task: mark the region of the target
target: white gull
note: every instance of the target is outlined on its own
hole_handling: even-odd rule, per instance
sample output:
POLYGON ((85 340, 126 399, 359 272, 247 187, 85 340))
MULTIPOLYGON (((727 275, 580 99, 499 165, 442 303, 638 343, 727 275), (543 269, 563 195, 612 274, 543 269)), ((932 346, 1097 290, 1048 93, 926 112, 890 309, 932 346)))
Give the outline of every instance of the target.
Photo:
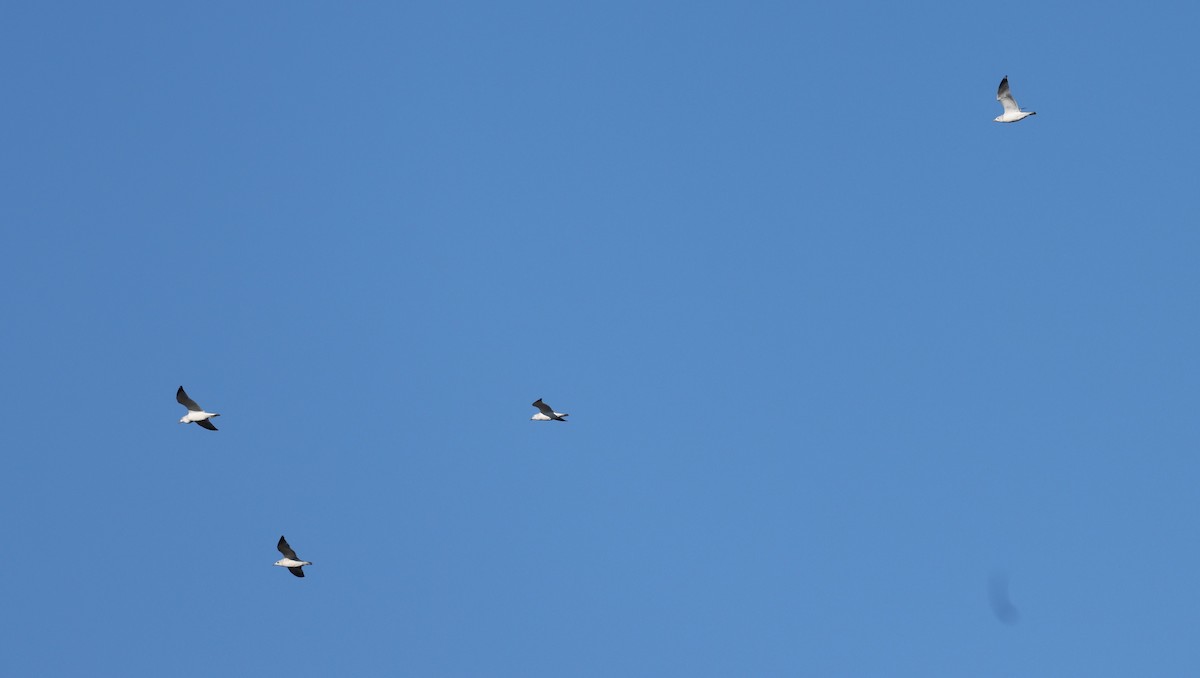
POLYGON ((275 566, 287 567, 291 573, 297 577, 305 577, 302 567, 306 565, 311 565, 311 562, 300 560, 295 552, 287 542, 282 534, 276 547, 285 557, 272 564, 275 566))
POLYGON ((1019 121, 1029 116, 1036 115, 1036 112, 1030 111, 1022 111, 1013 97, 1010 90, 1007 75, 1002 80, 998 89, 997 100, 1001 102, 1004 110, 1003 114, 993 119, 997 122, 1010 123, 1019 121))
POLYGON ((206 412, 193 400, 187 394, 181 385, 177 392, 177 402, 183 405, 188 409, 188 413, 180 419, 179 423, 195 423, 204 428, 214 431, 218 430, 210 420, 213 417, 221 416, 219 414, 206 412))

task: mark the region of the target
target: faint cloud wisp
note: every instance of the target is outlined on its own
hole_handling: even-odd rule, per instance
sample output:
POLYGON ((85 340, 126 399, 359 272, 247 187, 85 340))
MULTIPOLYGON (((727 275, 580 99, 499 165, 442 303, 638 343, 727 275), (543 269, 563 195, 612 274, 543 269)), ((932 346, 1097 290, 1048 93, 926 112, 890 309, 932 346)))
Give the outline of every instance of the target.
POLYGON ((989 601, 993 612, 999 621, 1009 625, 1016 624, 1020 619, 1020 613, 1012 603, 1008 594, 1009 584, 1007 575, 1003 573, 994 573, 989 580, 989 601))

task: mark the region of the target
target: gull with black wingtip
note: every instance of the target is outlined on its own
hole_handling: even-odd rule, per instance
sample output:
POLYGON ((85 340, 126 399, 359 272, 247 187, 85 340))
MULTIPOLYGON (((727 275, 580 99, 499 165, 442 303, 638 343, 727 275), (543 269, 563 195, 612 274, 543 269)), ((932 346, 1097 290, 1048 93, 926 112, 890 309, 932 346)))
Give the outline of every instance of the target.
POLYGON ((301 561, 295 552, 286 541, 285 537, 281 535, 278 543, 277 548, 285 557, 272 564, 275 566, 287 567, 294 576, 303 578, 305 575, 302 569, 303 566, 312 564, 310 561, 301 561))
POLYGON ((1002 80, 998 89, 997 100, 1001 102, 1004 110, 1003 114, 993 119, 997 122, 1010 123, 1019 121, 1025 118, 1036 114, 1036 112, 1030 111, 1022 111, 1013 97, 1010 90, 1007 75, 1002 80))
POLYGON ((531 420, 538 421, 556 421, 567 422, 565 418, 570 414, 556 412, 540 398, 531 405, 541 410, 530 418, 531 420))
POLYGON ((214 413, 210 413, 205 411, 193 400, 189 397, 181 385, 177 392, 177 402, 187 407, 188 413, 178 421, 183 424, 194 423, 209 430, 216 431, 218 430, 210 419, 221 415, 214 413))

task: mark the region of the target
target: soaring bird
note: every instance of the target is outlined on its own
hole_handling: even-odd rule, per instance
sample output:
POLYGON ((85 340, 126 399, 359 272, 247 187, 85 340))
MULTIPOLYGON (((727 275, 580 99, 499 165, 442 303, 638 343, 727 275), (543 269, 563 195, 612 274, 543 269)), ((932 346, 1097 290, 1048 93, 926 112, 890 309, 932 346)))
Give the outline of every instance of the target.
POLYGON ((548 421, 552 420, 566 422, 565 418, 570 414, 555 412, 550 406, 546 404, 540 398, 531 405, 541 410, 530 418, 531 420, 538 421, 548 421))
POLYGON ((194 400, 192 400, 187 394, 181 385, 177 392, 177 402, 186 407, 188 412, 185 416, 180 419, 179 423, 195 423, 204 428, 214 431, 218 430, 210 419, 221 415, 214 413, 205 412, 194 400))
POLYGON ((299 560, 297 555, 287 542, 282 534, 276 548, 284 555, 284 558, 272 564, 275 566, 287 567, 292 574, 297 577, 305 577, 302 567, 306 565, 311 565, 311 562, 299 560))
POLYGON ((997 100, 1001 102, 1004 110, 1003 114, 993 119, 997 122, 1010 123, 1019 121, 1029 116, 1036 115, 1036 112, 1030 111, 1022 111, 1013 97, 1010 90, 1007 75, 1002 80, 998 89, 997 100))

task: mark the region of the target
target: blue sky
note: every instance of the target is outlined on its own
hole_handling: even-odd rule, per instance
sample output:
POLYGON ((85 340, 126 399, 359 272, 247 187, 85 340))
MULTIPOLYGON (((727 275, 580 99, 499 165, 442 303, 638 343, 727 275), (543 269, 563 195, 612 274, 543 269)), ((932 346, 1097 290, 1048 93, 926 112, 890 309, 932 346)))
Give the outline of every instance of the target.
POLYGON ((1196 676, 1197 463, 1197 155, 1194 4, 914 3, 440 3, 32 4, 7 8, 0 32, 5 87, 0 288, 4 425, 0 672, 9 675, 568 676, 1196 676), (178 385, 220 417, 217 434, 179 424, 178 385), (995 88, 1005 74, 1030 120, 996 125, 995 88), (272 566, 280 533, 312 564, 304 581, 272 566), (1005 624, 989 606, 989 581, 1005 579, 1020 621, 1005 624), (570 424, 528 422, 537 397, 572 415, 570 424))

